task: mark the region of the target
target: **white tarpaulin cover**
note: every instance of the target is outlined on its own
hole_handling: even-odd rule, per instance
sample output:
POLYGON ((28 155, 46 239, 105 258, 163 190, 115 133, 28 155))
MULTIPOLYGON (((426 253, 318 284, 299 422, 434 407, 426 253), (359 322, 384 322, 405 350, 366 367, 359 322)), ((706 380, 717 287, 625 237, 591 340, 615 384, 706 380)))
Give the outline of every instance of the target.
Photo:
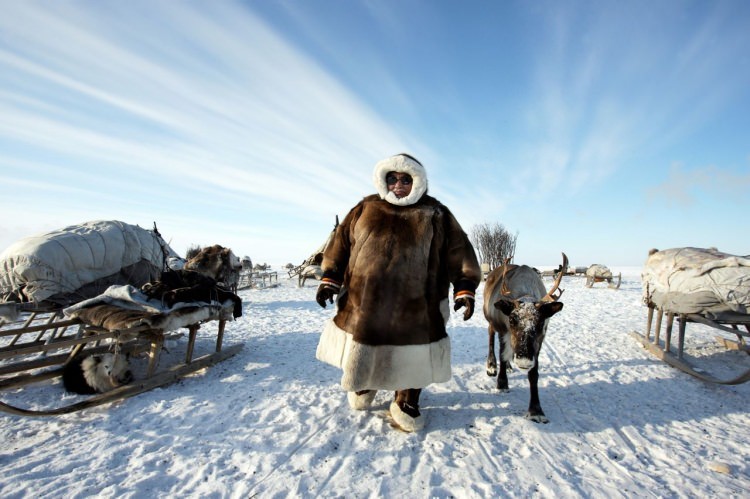
POLYGON ((585 275, 589 277, 600 278, 612 278, 612 274, 611 270, 607 267, 603 265, 599 264, 593 264, 586 270, 585 275))
POLYGON ((95 296, 112 284, 128 284, 139 286, 158 278, 164 267, 165 255, 177 256, 161 237, 155 232, 118 221, 93 221, 71 226, 52 232, 21 239, 0 253, 0 300, 38 302, 47 301, 66 306, 81 300, 95 296))
POLYGON ((720 319, 727 314, 750 314, 750 257, 730 255, 712 248, 708 249, 686 247, 657 251, 649 255, 642 273, 644 303, 651 303, 664 310, 676 313, 693 313, 702 314, 714 319, 720 319))

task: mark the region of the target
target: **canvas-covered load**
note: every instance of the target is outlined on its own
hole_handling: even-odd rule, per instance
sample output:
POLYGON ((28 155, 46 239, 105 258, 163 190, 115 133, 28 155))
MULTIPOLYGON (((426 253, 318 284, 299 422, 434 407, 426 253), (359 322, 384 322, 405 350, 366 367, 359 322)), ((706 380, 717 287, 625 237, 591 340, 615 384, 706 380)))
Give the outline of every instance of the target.
POLYGON ((612 273, 610 269, 604 265, 598 264, 593 264, 585 270, 585 275, 588 277, 607 279, 611 279, 613 277, 612 273))
POLYGON ((140 286, 159 277, 168 256, 177 256, 157 232, 118 221, 92 221, 44 234, 23 238, 0 253, 0 301, 43 302, 65 306, 96 296, 112 284, 140 286))
POLYGON ((650 252, 642 273, 644 303, 669 312, 688 314, 700 314, 714 320, 722 320, 750 313, 750 256, 737 256, 721 252, 714 248, 708 249, 689 247, 650 252))

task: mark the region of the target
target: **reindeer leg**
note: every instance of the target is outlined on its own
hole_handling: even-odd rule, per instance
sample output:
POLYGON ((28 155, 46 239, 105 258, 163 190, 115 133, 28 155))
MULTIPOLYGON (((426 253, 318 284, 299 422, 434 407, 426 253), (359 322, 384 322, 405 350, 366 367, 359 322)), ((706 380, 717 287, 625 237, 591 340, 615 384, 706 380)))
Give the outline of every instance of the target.
POLYGON ((537 423, 548 423, 549 419, 545 415, 541 407, 538 391, 538 380, 539 376, 538 369, 538 354, 537 354, 533 368, 529 370, 528 377, 530 388, 530 399, 528 411, 525 417, 537 423))
POLYGON ((507 375, 508 367, 508 363, 505 359, 504 350, 510 346, 505 344, 505 339, 503 334, 498 334, 499 347, 500 367, 497 373, 497 389, 503 392, 509 392, 509 387, 507 375))
POLYGON ((491 324, 488 328, 489 345, 488 346, 488 355, 486 363, 486 372, 488 376, 493 377, 497 375, 497 361, 495 355, 495 332, 491 324))

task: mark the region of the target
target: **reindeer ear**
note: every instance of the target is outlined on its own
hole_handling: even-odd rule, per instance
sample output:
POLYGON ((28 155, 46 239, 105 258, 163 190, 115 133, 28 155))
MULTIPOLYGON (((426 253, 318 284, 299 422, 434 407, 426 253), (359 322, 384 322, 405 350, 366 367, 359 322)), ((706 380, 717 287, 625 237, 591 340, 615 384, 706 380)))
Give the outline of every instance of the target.
POLYGON ((514 303, 509 300, 501 298, 494 303, 494 307, 502 312, 507 316, 511 314, 515 307, 514 303))
POLYGON ((561 310, 562 310, 563 306, 563 302, 554 301, 556 302, 547 302, 542 304, 539 308, 539 312, 542 317, 547 318, 551 317, 561 310))

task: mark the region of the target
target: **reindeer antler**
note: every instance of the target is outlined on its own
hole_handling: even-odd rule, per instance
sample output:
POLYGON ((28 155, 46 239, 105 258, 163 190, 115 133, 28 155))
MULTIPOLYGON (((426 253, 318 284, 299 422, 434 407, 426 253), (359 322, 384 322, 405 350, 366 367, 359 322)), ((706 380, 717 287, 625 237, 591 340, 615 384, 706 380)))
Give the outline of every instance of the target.
POLYGON ((563 263, 561 269, 550 290, 540 301, 548 301, 546 302, 558 301, 565 289, 560 289, 557 295, 554 294, 558 289, 564 274, 567 270, 568 264, 568 259, 565 253, 562 253, 563 259, 563 263))
POLYGON ((502 281, 501 290, 501 294, 507 296, 511 294, 511 291, 507 288, 506 275, 508 268, 508 266, 512 258, 512 255, 505 259, 503 268, 502 281))

